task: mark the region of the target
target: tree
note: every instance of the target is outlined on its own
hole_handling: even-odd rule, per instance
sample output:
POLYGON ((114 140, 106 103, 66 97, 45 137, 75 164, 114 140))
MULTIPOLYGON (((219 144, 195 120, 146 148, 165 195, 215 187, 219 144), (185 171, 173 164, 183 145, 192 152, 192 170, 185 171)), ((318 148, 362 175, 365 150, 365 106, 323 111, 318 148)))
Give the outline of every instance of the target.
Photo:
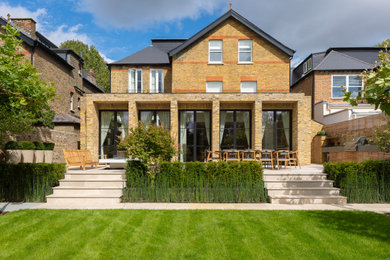
POLYGON ((385 40, 380 43, 375 46, 377 47, 390 47, 390 38, 386 40, 385 40))
POLYGON ((365 87, 355 99, 351 97, 352 92, 345 92, 343 97, 344 101, 348 101, 351 105, 356 106, 359 102, 365 101, 369 104, 375 105, 375 109, 380 108, 386 115, 390 116, 390 54, 388 50, 379 52, 378 58, 380 62, 379 66, 373 69, 364 71, 362 75, 363 80, 365 83, 365 87))
POLYGON ((96 76, 98 85, 103 88, 105 92, 109 92, 110 88, 110 74, 106 63, 103 58, 98 51, 93 45, 89 46, 81 41, 75 40, 69 40, 64 42, 60 46, 60 48, 65 48, 72 49, 76 53, 80 55, 84 60, 84 68, 86 71, 93 70, 96 76))
POLYGON ((10 24, 8 24, 2 27, 5 32, 0 34, 0 38, 2 43, 0 47, 0 143, 1 147, 11 134, 21 134, 27 131, 32 131, 34 126, 38 125, 51 126, 54 115, 54 111, 51 110, 49 103, 55 96, 56 91, 52 83, 47 83, 40 80, 38 71, 23 54, 19 52, 22 41, 18 37, 20 32, 10 24))
POLYGON ((379 150, 385 152, 390 153, 390 123, 388 123, 388 124, 382 127, 379 127, 375 132, 375 134, 372 140, 375 144, 378 149, 379 150))

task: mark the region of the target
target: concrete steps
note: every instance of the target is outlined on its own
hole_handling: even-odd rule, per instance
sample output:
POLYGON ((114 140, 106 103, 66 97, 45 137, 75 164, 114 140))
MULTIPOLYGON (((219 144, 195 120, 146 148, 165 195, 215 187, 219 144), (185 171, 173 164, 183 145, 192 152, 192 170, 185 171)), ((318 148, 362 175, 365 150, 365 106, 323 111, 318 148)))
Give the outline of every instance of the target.
POLYGON ((113 170, 101 168, 97 169, 92 169, 84 171, 80 170, 68 170, 65 174, 65 178, 59 181, 59 186, 53 188, 53 194, 47 196, 47 203, 52 205, 56 208, 83 207, 87 208, 91 206, 94 207, 104 207, 121 204, 122 191, 126 184, 125 170, 113 170))
POLYGON ((268 192, 268 196, 271 203, 276 204, 346 204, 347 202, 346 197, 340 196, 340 190, 333 187, 333 180, 326 180, 326 174, 322 173, 322 167, 314 167, 312 168, 308 167, 303 167, 302 170, 295 169, 271 170, 265 170, 264 179, 265 186, 268 192))

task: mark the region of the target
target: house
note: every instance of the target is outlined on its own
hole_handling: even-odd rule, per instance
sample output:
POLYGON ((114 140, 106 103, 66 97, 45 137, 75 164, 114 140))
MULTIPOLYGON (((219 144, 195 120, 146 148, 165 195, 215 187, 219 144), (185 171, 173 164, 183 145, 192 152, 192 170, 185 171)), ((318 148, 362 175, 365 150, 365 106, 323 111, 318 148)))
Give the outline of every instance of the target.
POLYGON ((373 115, 380 114, 381 110, 375 110, 374 106, 362 103, 355 107, 344 101, 342 97, 343 96, 342 85, 356 97, 364 86, 363 82, 360 76, 363 71, 367 69, 373 69, 378 61, 378 52, 386 49, 382 47, 339 47, 337 48, 330 48, 324 52, 312 53, 295 68, 292 70, 291 83, 291 92, 304 94, 311 97, 311 101, 313 109, 312 114, 313 119, 321 123, 326 125, 373 115))
MULTIPOLYGON (((80 120, 81 98, 89 93, 101 93, 105 92, 96 84, 96 79, 93 72, 85 72, 83 69, 83 59, 76 53, 69 49, 61 49, 36 30, 36 22, 30 18, 8 18, 8 20, 0 17, 0 26, 6 25, 8 21, 16 27, 21 30, 20 38, 23 40, 20 52, 24 54, 38 70, 41 73, 40 78, 46 82, 52 82, 55 84, 56 92, 59 97, 51 102, 51 107, 55 111, 54 124, 54 129, 39 127, 33 132, 17 137, 18 139, 36 141, 53 142, 56 144, 54 154, 54 162, 64 162, 62 151, 63 148, 72 148, 77 149, 80 145, 80 120)), ((0 32, 3 33, 4 29, 0 27, 0 32)))
POLYGON ((303 93, 290 93, 290 61, 295 51, 281 43, 233 10, 229 11, 188 39, 152 39, 151 45, 109 65, 111 76, 111 93, 85 95, 81 112, 81 147, 91 150, 96 159, 99 154, 105 154, 109 157, 118 157, 117 143, 128 134, 129 129, 137 126, 139 121, 161 125, 169 130, 180 153, 177 159, 181 161, 204 161, 204 151, 208 149, 216 150, 235 149, 289 149, 298 150, 302 164, 309 164, 311 156, 312 123, 311 116, 311 98, 303 93))

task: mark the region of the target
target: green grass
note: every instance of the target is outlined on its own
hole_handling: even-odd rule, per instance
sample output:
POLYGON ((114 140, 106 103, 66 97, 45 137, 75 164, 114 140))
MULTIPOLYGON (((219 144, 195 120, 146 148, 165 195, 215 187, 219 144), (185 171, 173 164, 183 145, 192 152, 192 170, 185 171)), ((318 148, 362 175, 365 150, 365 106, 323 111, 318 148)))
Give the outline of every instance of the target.
POLYGON ((381 259, 390 259, 390 217, 373 213, 342 211, 160 211, 138 210, 23 210, 0 216, 0 259, 133 259, 176 259, 180 258, 201 259, 364 259, 370 258, 381 259))

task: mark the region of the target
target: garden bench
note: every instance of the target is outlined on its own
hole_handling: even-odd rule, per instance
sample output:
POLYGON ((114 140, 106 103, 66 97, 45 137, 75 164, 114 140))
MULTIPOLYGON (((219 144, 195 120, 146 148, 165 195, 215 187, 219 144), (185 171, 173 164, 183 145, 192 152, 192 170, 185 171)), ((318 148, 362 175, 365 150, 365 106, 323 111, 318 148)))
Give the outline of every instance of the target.
POLYGON ((99 163, 98 161, 94 161, 92 158, 91 152, 88 150, 65 149, 63 149, 63 151, 67 168, 70 166, 80 166, 84 170, 87 165, 92 166, 97 167, 99 163))

